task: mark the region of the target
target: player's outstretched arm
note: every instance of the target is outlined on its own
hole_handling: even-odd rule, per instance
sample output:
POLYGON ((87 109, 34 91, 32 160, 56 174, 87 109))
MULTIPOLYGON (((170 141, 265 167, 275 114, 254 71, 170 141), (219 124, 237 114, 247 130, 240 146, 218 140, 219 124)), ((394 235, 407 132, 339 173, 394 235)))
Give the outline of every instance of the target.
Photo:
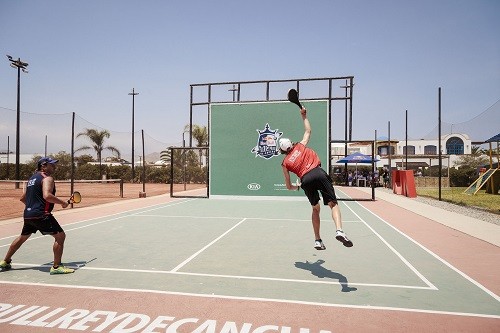
POLYGON ((300 111, 302 119, 303 119, 304 126, 304 130, 305 130, 303 138, 301 142, 303 145, 307 145, 309 141, 311 133, 312 132, 310 123, 307 117, 307 110, 304 108, 303 107, 300 111))

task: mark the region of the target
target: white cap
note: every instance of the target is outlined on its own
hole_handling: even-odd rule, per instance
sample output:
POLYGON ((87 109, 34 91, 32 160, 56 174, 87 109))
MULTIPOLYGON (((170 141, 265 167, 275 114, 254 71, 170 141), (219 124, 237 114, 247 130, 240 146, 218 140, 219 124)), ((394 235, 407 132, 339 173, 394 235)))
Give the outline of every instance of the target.
POLYGON ((281 150, 287 152, 292 146, 292 142, 287 138, 281 138, 279 141, 279 146, 281 150))

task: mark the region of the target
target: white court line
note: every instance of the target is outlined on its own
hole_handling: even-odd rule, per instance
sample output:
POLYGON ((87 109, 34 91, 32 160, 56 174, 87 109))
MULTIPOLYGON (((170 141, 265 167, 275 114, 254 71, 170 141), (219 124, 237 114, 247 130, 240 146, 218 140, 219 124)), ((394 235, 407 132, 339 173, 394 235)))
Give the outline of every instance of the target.
MULTIPOLYGON (((344 201, 346 208, 350 210, 358 219, 378 237, 395 255, 399 257, 402 262, 419 278, 432 290, 437 290, 439 289, 435 286, 422 274, 407 260, 390 244, 363 219, 344 201)), ((350 197, 345 193, 341 191, 345 196, 350 197)), ((363 206, 358 203, 359 206, 364 207, 363 206)))
MULTIPOLYGON (((329 307, 337 307, 359 309, 371 309, 396 311, 415 312, 461 316, 468 316, 500 319, 500 316, 470 313, 454 312, 438 311, 390 307, 364 306, 337 304, 319 303, 289 300, 279 300, 259 298, 226 296, 222 295, 209 295, 174 292, 151 290, 114 288, 96 287, 80 286, 76 285, 72 286, 67 286, 47 284, 2 281, 1 281, 0 283, 26 285, 31 285, 48 286, 64 288, 107 290, 116 291, 145 292, 152 293, 189 296, 198 297, 204 297, 228 299, 235 299, 259 301, 263 301, 285 303, 290 303, 314 305, 329 307)), ((191 275, 191 273, 184 273, 167 271, 166 274, 178 274, 191 275)), ((96 268, 84 267, 82 269, 94 269, 96 268)), ((381 220, 389 224, 375 214, 371 212, 381 220)), ((416 287, 414 288, 426 289, 426 287, 416 287)), ((402 233, 406 237, 418 244, 406 235, 402 233)), ((146 271, 152 273, 159 272, 157 271, 146 271)), ((366 284, 356 284, 357 285, 368 285, 366 284)), ((351 285, 356 285, 353 283, 348 283, 351 285)), ((41 265, 32 265, 36 267, 41 265)), ((436 257, 441 260, 437 255, 436 257)))
MULTIPOLYGON (((142 272, 157 273, 168 272, 188 275, 211 276, 215 276, 233 278, 246 278, 241 276, 219 275, 215 275, 199 273, 182 273, 176 272, 196 257, 246 220, 254 219, 259 220, 264 220, 268 221, 272 220, 276 221, 280 220, 287 221, 305 221, 309 222, 311 220, 282 219, 248 218, 240 217, 241 220, 236 224, 217 238, 195 253, 183 262, 170 271, 140 270, 118 269, 103 268, 77 267, 83 269, 103 270, 114 271, 142 272)), ((87 225, 70 229, 67 230, 70 231, 80 229, 130 216, 161 217, 188 218, 194 218, 201 219, 205 218, 226 219, 238 219, 235 217, 211 217, 189 216, 170 216, 150 214, 142 214, 146 212, 156 210, 174 205, 174 204, 169 204, 171 205, 156 207, 148 210, 125 216, 121 216, 103 221, 101 221, 87 225)), ((431 284, 427 287, 398 285, 376 284, 355 283, 349 282, 349 285, 383 287, 400 288, 417 289, 436 290, 438 289, 431 284)), ((362 222, 366 225, 377 235, 391 248, 391 246, 378 234, 370 227, 353 211, 359 220, 355 221, 349 221, 357 223, 362 222)), ((253 277, 254 279, 269 280, 273 280, 272 278, 258 277, 253 277)), ((299 280, 276 279, 279 281, 301 281, 299 280)), ((23 264, 27 266, 38 266, 40 265, 28 264, 23 264)), ((396 252, 396 253, 404 261, 408 262, 400 255, 396 252)), ((175 204, 183 203, 185 202, 194 200, 196 199, 192 199, 175 204)), ((305 280, 305 282, 314 283, 314 281, 309 281, 305 280)), ((347 205, 345 205, 348 209, 353 210, 347 205)), ((335 284, 341 284, 338 282, 332 282, 335 284)), ((40 236, 33 239, 44 237, 40 236)), ((419 274, 417 270, 417 275, 419 274)))
POLYGON ((215 243, 222 238, 231 231, 237 227, 247 219, 244 218, 232 227, 201 249, 195 253, 183 262, 177 266, 172 270, 170 271, 175 272, 191 261, 193 259, 209 247, 215 243))
MULTIPOLYGON (((215 278, 238 279, 262 281, 268 281, 287 282, 309 284, 339 285, 376 287, 408 289, 427 290, 434 290, 433 288, 421 286, 401 285, 382 284, 349 282, 333 281, 306 280, 300 279, 274 278, 270 277, 231 275, 184 272, 180 272, 172 270, 168 271, 163 270, 141 269, 128 269, 116 268, 94 267, 75 265, 76 266, 69 265, 65 265, 65 267, 73 268, 79 270, 107 271, 112 272, 146 273, 155 274, 175 275, 196 276, 215 278)), ((49 264, 40 265, 36 264, 22 263, 16 262, 16 266, 29 267, 42 267, 49 268, 53 266, 49 264)))
POLYGON ((500 297, 493 292, 488 289, 478 282, 473 279, 463 272, 461 271, 433 252, 398 229, 373 212, 358 203, 359 206, 366 210, 386 224, 402 235, 421 248, 435 258, 470 282, 488 294, 500 303, 500 297))
MULTIPOLYGON (((153 208, 135 213, 124 216, 120 216, 110 219, 93 223, 87 225, 69 229, 66 231, 71 231, 80 229, 112 221, 126 217, 133 216, 170 217, 174 217, 179 218, 183 217, 194 218, 215 218, 219 219, 223 218, 230 219, 235 219, 235 217, 210 217, 188 216, 168 216, 148 214, 144 214, 144 213, 179 204, 194 200, 196 199, 193 199, 166 205, 156 206, 153 208)), ((200 254, 242 223, 247 220, 251 219, 264 220, 300 221, 300 220, 290 219, 276 219, 254 218, 247 218, 241 217, 241 221, 240 221, 220 236, 195 253, 170 271, 174 273, 176 272, 200 254)), ((355 214, 359 221, 351 221, 357 223, 362 222, 369 228, 390 248, 412 269, 418 276, 422 278, 424 282, 428 281, 417 271, 389 244, 364 221, 346 204, 345 206, 355 214)), ((410 286, 389 285, 379 284, 365 284, 359 283, 355 285, 367 285, 374 286, 408 288, 437 290, 437 288, 430 283, 425 283, 430 287, 410 286)), ((29 239, 36 239, 44 237, 43 235, 29 239)), ((146 271, 149 272, 159 272, 157 271, 146 271)), ((9 245, 3 245, 2 248, 9 245)), ((125 270, 128 271, 135 271, 133 270, 125 270)), ((308 220, 301 220, 303 221, 310 221, 308 220)))
MULTIPOLYGON (((147 212, 157 210, 162 208, 169 207, 195 200, 196 199, 190 199, 178 202, 163 204, 158 204, 146 207, 154 207, 143 211, 144 208, 139 208, 112 214, 110 215, 89 219, 63 225, 65 226, 64 231, 66 232, 80 229, 108 222, 113 221, 131 216, 137 216, 143 212, 147 212), (93 223, 83 226, 74 228, 66 229, 66 227, 103 218, 113 216, 120 215, 135 211, 139 211, 137 210, 141 210, 141 212, 120 216, 93 223)), ((45 237, 45 235, 38 235, 40 236, 31 237, 26 241, 31 241, 45 237)), ((0 238, 0 241, 6 239, 18 237, 20 235, 16 235, 0 238)), ((0 248, 10 246, 10 244, 0 245, 0 248)))
POLYGON ((76 285, 46 284, 48 283, 32 283, 5 281, 0 281, 0 283, 15 285, 24 285, 48 287, 67 289, 85 289, 110 291, 157 294, 166 295, 185 296, 189 297, 222 299, 267 302, 276 303, 282 303, 308 305, 339 308, 372 310, 391 311, 417 313, 471 317, 485 318, 500 319, 499 315, 480 314, 474 313, 459 312, 441 311, 412 308, 382 307, 384 306, 352 305, 327 303, 303 301, 280 299, 263 298, 255 297, 233 296, 210 294, 200 294, 181 292, 164 291, 156 290, 132 289, 123 288, 101 287, 96 287, 76 285))
POLYGON ((403 263, 418 277, 433 290, 437 290, 439 289, 435 286, 422 274, 407 260, 388 242, 356 213, 351 207, 347 206, 347 208, 359 218, 361 222, 375 234, 392 252, 398 256, 403 263))
POLYGON ((142 212, 142 208, 135 210, 141 210, 141 212, 138 212, 130 214, 124 216, 120 216, 115 218, 97 222, 83 226, 78 227, 69 229, 67 229, 67 231, 71 231, 89 227, 90 226, 92 226, 112 221, 119 219, 126 218, 133 216, 137 216, 144 212, 148 212, 156 210, 181 204, 191 201, 196 199, 185 200, 187 201, 178 202, 174 203, 160 206, 148 209, 142 212))
MULTIPOLYGON (((249 217, 232 217, 226 216, 222 217, 216 216, 200 216, 178 215, 166 215, 146 214, 142 214, 140 213, 134 216, 145 217, 171 218, 180 218, 203 219, 236 219, 238 220, 243 219, 252 220, 275 221, 282 221, 311 222, 311 219, 300 219, 278 218, 271 218, 249 217)), ((359 223, 359 220, 347 220, 342 223, 352 223, 354 222, 359 223)))

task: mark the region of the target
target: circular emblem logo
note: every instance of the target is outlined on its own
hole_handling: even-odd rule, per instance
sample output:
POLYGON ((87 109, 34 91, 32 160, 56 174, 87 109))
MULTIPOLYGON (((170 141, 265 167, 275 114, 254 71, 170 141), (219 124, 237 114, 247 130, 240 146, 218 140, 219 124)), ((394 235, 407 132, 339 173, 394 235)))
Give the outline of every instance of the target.
POLYGON ((255 183, 251 183, 247 185, 247 188, 250 190, 259 190, 261 186, 260 185, 260 184, 255 183))

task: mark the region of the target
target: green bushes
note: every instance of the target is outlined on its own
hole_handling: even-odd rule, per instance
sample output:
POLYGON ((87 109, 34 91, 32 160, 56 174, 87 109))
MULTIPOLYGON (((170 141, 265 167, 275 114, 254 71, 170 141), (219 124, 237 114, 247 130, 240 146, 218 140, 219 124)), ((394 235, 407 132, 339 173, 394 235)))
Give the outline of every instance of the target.
POLYGON ((455 187, 467 187, 474 182, 474 181, 478 176, 476 169, 469 166, 464 166, 457 169, 453 168, 450 168, 450 186, 455 187))
MULTIPOLYGON (((206 183, 207 179, 207 168, 196 165, 187 165, 186 169, 185 180, 183 172, 184 168, 174 167, 174 183, 182 183, 185 181, 188 183, 206 183)), ((151 183, 170 183, 171 174, 169 166, 148 166, 145 167, 146 173, 146 182, 151 183)), ((132 174, 130 166, 112 166, 102 165, 103 174, 108 179, 122 179, 126 182, 130 182, 132 174)), ((74 179, 78 180, 99 180, 100 171, 98 165, 90 164, 86 163, 75 167, 74 179)), ((71 178, 71 166, 63 163, 59 162, 54 175, 56 180, 67 180, 71 178)), ((0 179, 5 180, 9 179, 13 180, 15 177, 15 164, 11 163, 10 164, 2 163, 0 166, 0 179)), ((36 169, 36 162, 31 162, 27 164, 20 164, 20 180, 27 180, 32 176, 36 169)), ((142 183, 142 176, 143 168, 139 167, 135 169, 135 182, 142 183)))
MULTIPOLYGON (((201 167, 200 155, 192 150, 183 155, 181 150, 175 152, 176 160, 174 167, 174 183, 207 183, 207 167, 201 167)), ((92 157, 88 155, 75 156, 74 180, 100 180, 101 171, 100 166, 96 163, 89 163, 92 157)), ((166 165, 156 166, 150 165, 146 165, 145 170, 146 177, 145 181, 149 183, 171 183, 171 165, 166 165)), ((66 180, 71 179, 71 155, 63 151, 56 154, 51 154, 50 157, 59 160, 54 176, 56 180, 66 180)), ((103 163, 101 166, 102 170, 102 175, 109 179, 122 179, 126 182, 132 181, 132 170, 130 165, 125 165, 111 166, 103 163)), ((41 156, 35 155, 27 164, 20 164, 20 180, 26 180, 30 178, 36 170, 37 163, 41 156)), ((0 166, 0 179, 15 179, 15 163, 2 163, 0 166)), ((135 168, 135 177, 134 182, 138 183, 142 182, 143 170, 142 166, 135 168)))
MULTIPOLYGON (((75 168, 75 179, 82 180, 98 180, 100 174, 99 165, 88 164, 84 164, 75 168)), ((103 170, 105 170, 105 167, 103 167, 103 170)))

